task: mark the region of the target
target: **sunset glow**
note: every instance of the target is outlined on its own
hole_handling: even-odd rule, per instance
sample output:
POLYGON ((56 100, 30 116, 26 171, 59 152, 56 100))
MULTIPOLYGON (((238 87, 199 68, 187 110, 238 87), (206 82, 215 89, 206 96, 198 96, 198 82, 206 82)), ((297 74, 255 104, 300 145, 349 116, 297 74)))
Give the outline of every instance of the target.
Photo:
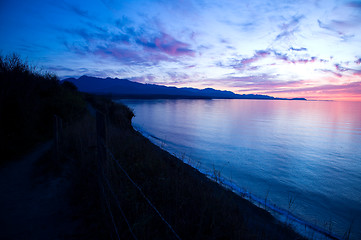
POLYGON ((26 1, 13 0, 0 2, 0 50, 2 54, 18 53, 32 64, 40 66, 45 70, 56 73, 61 79, 86 75, 98 77, 109 77, 126 78, 133 81, 171 86, 205 88, 209 87, 222 90, 228 90, 241 94, 265 94, 276 97, 304 97, 311 100, 342 100, 361 101, 361 1, 304 1, 300 2, 286 1, 194 1, 190 0, 158 1, 114 1, 110 0, 94 1, 48 1, 44 0, 26 1))

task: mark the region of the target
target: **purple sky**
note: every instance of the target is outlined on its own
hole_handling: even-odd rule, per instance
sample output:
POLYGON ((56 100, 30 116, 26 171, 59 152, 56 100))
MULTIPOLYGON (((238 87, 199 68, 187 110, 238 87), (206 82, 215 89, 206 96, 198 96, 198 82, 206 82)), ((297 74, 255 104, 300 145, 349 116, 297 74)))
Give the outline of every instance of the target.
POLYGON ((0 4, 0 50, 3 55, 14 52, 18 53, 32 64, 40 66, 45 70, 56 73, 60 78, 71 77, 78 77, 85 74, 90 76, 127 78, 138 82, 202 88, 210 87, 229 90, 239 93, 251 93, 266 94, 278 97, 305 97, 311 99, 332 99, 361 100, 361 1, 338 1, 334 0, 320 1, 245 1, 192 1, 188 0, 128 1, 98 0, 100 1, 57 1, 35 0, 31 1, 3 0, 0 4))

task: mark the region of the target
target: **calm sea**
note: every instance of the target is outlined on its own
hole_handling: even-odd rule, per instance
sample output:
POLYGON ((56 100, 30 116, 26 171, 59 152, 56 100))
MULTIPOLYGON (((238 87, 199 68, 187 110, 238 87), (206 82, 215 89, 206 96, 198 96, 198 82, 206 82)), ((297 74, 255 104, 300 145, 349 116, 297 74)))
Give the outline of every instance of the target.
POLYGON ((133 126, 160 146, 205 172, 220 172, 221 176, 239 187, 254 197, 265 200, 269 206, 275 204, 277 208, 289 211, 294 215, 310 224, 332 231, 336 235, 342 238, 351 226, 351 239, 361 239, 361 102, 283 101, 243 100, 121 100, 133 110, 136 116, 133 120, 133 126))

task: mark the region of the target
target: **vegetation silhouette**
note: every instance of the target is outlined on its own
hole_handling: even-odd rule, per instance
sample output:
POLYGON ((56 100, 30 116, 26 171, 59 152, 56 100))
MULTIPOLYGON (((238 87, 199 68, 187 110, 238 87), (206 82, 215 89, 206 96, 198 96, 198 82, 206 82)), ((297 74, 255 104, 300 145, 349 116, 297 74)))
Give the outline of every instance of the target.
POLYGON ((2 155, 0 164, 22 154, 32 148, 40 142, 51 137, 52 133, 53 116, 58 115, 64 120, 65 124, 78 118, 86 111, 86 103, 77 89, 71 82, 60 82, 56 75, 40 71, 21 60, 18 55, 14 54, 7 56, 0 56, 0 151, 2 155))

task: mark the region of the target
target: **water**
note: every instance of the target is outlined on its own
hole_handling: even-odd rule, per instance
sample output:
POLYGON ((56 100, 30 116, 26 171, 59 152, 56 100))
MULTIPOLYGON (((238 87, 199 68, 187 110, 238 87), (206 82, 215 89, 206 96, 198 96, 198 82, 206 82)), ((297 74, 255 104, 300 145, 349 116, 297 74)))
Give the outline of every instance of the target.
POLYGON ((289 210, 296 216, 310 223, 331 231, 337 236, 342 238, 352 224, 351 239, 361 239, 361 102, 327 102, 291 101, 234 100, 121 100, 133 110, 136 116, 133 120, 133 125, 147 136, 153 136, 152 140, 170 152, 206 171, 219 170, 222 176, 254 195, 285 210, 289 210))

